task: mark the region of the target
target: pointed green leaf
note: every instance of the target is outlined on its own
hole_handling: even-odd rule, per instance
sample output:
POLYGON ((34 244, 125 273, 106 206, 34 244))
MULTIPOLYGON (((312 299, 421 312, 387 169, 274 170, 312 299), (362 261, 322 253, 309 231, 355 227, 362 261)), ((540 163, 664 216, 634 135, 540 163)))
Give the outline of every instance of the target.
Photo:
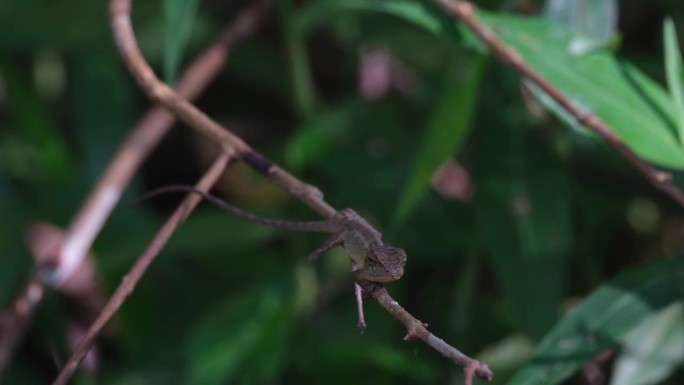
POLYGON ((395 218, 395 223, 401 223, 407 218, 420 199, 428 190, 432 176, 439 166, 455 153, 467 135, 471 119, 474 112, 481 78, 486 61, 484 56, 476 56, 470 64, 456 70, 450 76, 445 79, 444 91, 435 108, 426 132, 416 155, 399 203, 395 218))
POLYGON ((383 0, 378 1, 356 0, 328 0, 324 1, 317 1, 299 13, 297 17, 298 28, 302 30, 309 30, 319 23, 330 19, 342 12, 353 11, 374 11, 394 15, 412 22, 434 32, 439 31, 439 25, 434 16, 429 14, 425 5, 419 2, 402 0, 391 1, 383 0))
POLYGON ((173 84, 178 74, 181 60, 187 41, 192 29, 192 25, 197 13, 199 0, 164 0, 165 34, 164 73, 164 77, 167 83, 173 84))
POLYGON ((684 298, 684 256, 672 259, 664 260, 649 265, 635 268, 600 287, 561 321, 554 328, 543 340, 538 347, 532 359, 507 385, 546 385, 557 384, 567 378, 600 353, 619 344, 634 327, 663 308, 684 298))
MULTIPOLYGON (((586 112, 596 114, 636 153, 648 161, 661 166, 676 169, 684 169, 684 152, 675 133, 676 127, 675 107, 664 89, 632 66, 617 59, 611 52, 596 52, 580 55, 570 49, 573 39, 570 29, 565 25, 551 23, 542 19, 489 13, 478 10, 479 20, 493 28, 504 42, 517 50, 531 67, 554 86, 565 96, 586 112)), ((310 28, 321 21, 350 10, 379 12, 398 17, 443 37, 454 38, 456 26, 465 43, 477 49, 482 49, 483 45, 472 33, 452 19, 445 19, 444 12, 436 12, 428 3, 409 1, 372 1, 349 0, 345 1, 320 1, 303 11, 298 22, 301 29, 310 28)), ((552 102, 547 106, 563 117, 563 111, 552 102)), ((565 113, 566 123, 577 126, 576 120, 565 113)))
POLYGON ((191 366, 187 383, 202 384, 220 384, 231 383, 242 369, 255 374, 265 382, 272 378, 282 363, 286 346, 287 333, 291 322, 290 312, 278 290, 272 287, 241 294, 238 298, 232 298, 218 308, 214 309, 200 322, 189 340, 187 356, 191 366))
POLYGON ((671 18, 666 18, 664 25, 665 65, 668 86, 674 106, 674 116, 676 119, 676 124, 680 142, 684 145, 684 71, 682 63, 682 58, 674 24, 671 18))
POLYGON ((564 25, 552 25, 541 20, 509 16, 499 16, 493 17, 485 15, 484 20, 499 33, 500 37, 519 52, 533 69, 558 89, 565 96, 586 112, 595 113, 637 154, 649 161, 662 166, 679 169, 684 168, 684 152, 674 133, 674 107, 665 90, 633 67, 616 59, 612 54, 605 52, 596 52, 584 55, 572 54, 567 48, 571 40, 571 33, 564 25))
POLYGON ((669 306, 665 309, 646 319, 628 335, 616 363, 612 378, 611 385, 654 385, 664 380, 684 362, 684 302, 680 301, 669 306))

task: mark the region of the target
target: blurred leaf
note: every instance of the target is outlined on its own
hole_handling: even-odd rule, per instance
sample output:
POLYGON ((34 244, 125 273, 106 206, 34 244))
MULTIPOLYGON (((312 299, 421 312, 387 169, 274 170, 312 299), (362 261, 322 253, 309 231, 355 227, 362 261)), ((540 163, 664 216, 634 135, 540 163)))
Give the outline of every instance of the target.
MULTIPOLYGON (((540 20, 510 16, 486 16, 482 19, 498 32, 500 37, 519 52, 533 69, 557 88, 568 98, 585 111, 595 113, 635 152, 647 160, 662 166, 680 169, 684 168, 684 152, 673 134, 673 105, 662 88, 629 65, 618 61, 610 53, 600 52, 584 55, 575 55, 568 52, 567 47, 571 38, 569 30, 561 25, 552 25, 540 20)), ((555 113, 559 111, 550 106, 555 113)))
POLYGON ((508 384, 513 385, 528 385, 557 384, 568 377, 601 352, 620 343, 633 328, 663 308, 684 297, 684 257, 677 257, 632 269, 600 287, 560 322, 554 328, 539 345, 531 362, 516 375, 508 384))
MULTIPOLYGON (((282 231, 250 223, 246 223, 240 218, 233 218, 231 214, 216 210, 212 206, 211 210, 197 210, 183 225, 182 230, 177 232, 167 247, 168 252, 172 254, 191 249, 200 255, 211 255, 218 251, 222 254, 240 252, 260 247, 277 237, 282 236, 282 231)), ((252 263, 248 261, 234 261, 230 264, 241 263, 252 263)))
MULTIPOLYGON (((299 346, 295 353, 295 360, 304 368, 309 369, 308 377, 317 379, 308 383, 347 384, 351 378, 363 378, 363 383, 372 382, 376 379, 388 383, 409 382, 422 383, 433 383, 437 380, 438 366, 432 365, 422 353, 418 353, 412 349, 407 349, 393 343, 384 344, 371 341, 378 339, 378 333, 389 330, 393 330, 394 320, 386 324, 378 325, 377 321, 370 324, 374 326, 366 336, 352 335, 344 333, 330 333, 331 329, 344 329, 348 332, 354 333, 349 322, 339 323, 329 318, 329 325, 325 328, 326 332, 317 335, 304 337, 317 339, 305 347, 299 346), (387 381, 388 378, 402 379, 400 381, 387 381)), ((393 334, 392 339, 398 338, 393 334)), ((416 349, 422 350, 422 346, 416 349)))
POLYGON ((88 180, 95 181, 109 163, 119 144, 129 130, 131 123, 131 90, 126 82, 128 75, 121 66, 111 66, 112 55, 108 53, 104 54, 94 54, 75 63, 76 70, 72 81, 75 87, 74 96, 75 128, 76 138, 81 155, 82 168, 88 176, 88 180))
MULTIPOLYGON (((61 50, 78 51, 90 53, 95 48, 103 47, 103 41, 111 41, 111 32, 108 27, 106 5, 103 1, 82 0, 56 1, 34 0, 2 0, 0 4, 0 24, 3 28, 3 32, 0 36, 0 45, 5 49, 17 49, 23 52, 33 49, 57 46, 61 50), (31 14, 30 23, 23 16, 31 14)), ((136 7, 136 13, 145 8, 151 8, 144 3, 136 7)))
MULTIPOLYGON (((572 35, 569 29, 562 25, 553 25, 542 20, 508 15, 497 15, 479 11, 480 19, 495 29, 503 40, 517 50, 537 72, 559 89, 563 94, 586 111, 595 113, 608 124, 624 142, 639 155, 652 162, 669 168, 684 168, 684 153, 673 135, 673 106, 662 88, 629 65, 618 62, 610 53, 598 52, 588 55, 575 55, 566 48, 571 44, 572 35)), ((361 4, 351 1, 344 4, 349 9, 361 9, 384 12, 404 18, 432 32, 441 34, 448 30, 440 17, 431 12, 429 6, 410 2, 382 2, 361 4)), ((308 23, 343 9, 331 4, 310 10, 311 14, 302 19, 308 23)), ((482 45, 475 40, 470 32, 463 30, 469 43, 478 48, 482 45)), ((552 111, 559 112, 551 104, 552 111)))
POLYGON ((473 113, 483 71, 486 61, 486 57, 477 55, 470 63, 458 68, 446 77, 442 96, 438 101, 431 117, 428 128, 419 147, 397 208, 394 220, 398 225, 406 220, 420 199, 429 188, 432 176, 439 166, 456 152, 467 135, 473 113))
POLYGON ((218 308, 212 310, 199 322, 195 331, 189 338, 188 359, 191 365, 189 383, 202 384, 218 384, 231 383, 238 372, 248 366, 255 366, 249 372, 251 377, 256 377, 262 381, 267 381, 273 377, 282 364, 287 343, 287 331, 292 318, 282 296, 274 287, 264 289, 241 294, 236 298, 232 298, 218 308))
POLYGON ((21 288, 33 264, 24 244, 24 230, 22 226, 18 226, 19 223, 23 223, 23 208, 12 194, 0 190, 0 210, 3 218, 0 222, 0 249, 3 250, 4 256, 0 260, 0 309, 7 309, 21 288))
POLYGON ((615 364, 615 368, 612 376, 611 385, 650 385, 659 383, 684 363, 684 302, 679 301, 645 319, 627 335, 623 348, 615 364))
POLYGON ((377 0, 373 1, 361 0, 324 0, 315 2, 297 14, 297 28, 307 32, 320 23, 330 19, 342 12, 353 11, 364 11, 377 12, 395 16, 426 29, 431 32, 438 34, 443 33, 454 34, 455 30, 452 25, 450 18, 430 4, 425 2, 409 0, 377 0))
POLYGON ((680 142, 684 147, 684 70, 682 64, 682 58, 676 33, 675 25, 671 18, 667 18, 664 23, 665 66, 668 86, 674 106, 677 130, 680 142))
POLYGON ((0 138, 0 173, 21 180, 28 182, 37 182, 45 176, 46 166, 43 162, 44 155, 35 144, 27 140, 14 135, 6 130, 0 138))
POLYGON ((562 0, 547 0, 545 4, 545 17, 554 22, 560 22, 569 26, 572 31, 573 38, 567 48, 572 54, 583 54, 606 46, 616 37, 617 27, 617 18, 618 8, 616 0, 570 1, 562 0))
POLYGON ((255 89, 266 91, 280 99, 288 100, 290 93, 290 87, 287 68, 283 59, 266 44, 264 42, 248 40, 241 43, 238 49, 233 53, 229 64, 224 71, 231 76, 231 81, 239 82, 255 89))
POLYGON ((302 119, 307 120, 318 102, 310 67, 306 44, 306 33, 302 30, 296 27, 292 0, 284 0, 278 2, 285 35, 285 41, 287 45, 291 76, 296 109, 302 119))
POLYGON ((487 347, 486 349, 477 355, 477 359, 486 363, 496 374, 494 379, 491 385, 501 384, 505 383, 505 380, 509 377, 529 359, 534 351, 534 342, 527 336, 520 334, 513 334, 503 339, 492 346, 487 347))
POLYGON ((11 111, 16 120, 17 124, 21 129, 20 131, 37 151, 30 151, 25 154, 39 156, 41 168, 46 171, 52 176, 65 176, 71 169, 71 161, 67 147, 58 126, 49 110, 30 87, 28 80, 24 78, 16 64, 6 57, 0 57, 0 72, 4 81, 8 98, 11 106, 11 111))
MULTIPOLYGON (((113 380, 106 383, 109 385, 166 385, 179 383, 177 373, 173 373, 169 371, 150 370, 142 371, 131 371, 121 370, 113 380)), ((80 382, 77 385, 89 385, 80 382)))
POLYGON ((199 0, 164 0, 165 36, 164 69, 164 73, 165 81, 170 84, 174 83, 178 73, 185 46, 192 30, 192 26, 197 14, 199 0))
POLYGON ((571 221, 570 188, 568 170, 565 161, 544 146, 549 144, 533 138, 534 131, 512 131, 501 128, 490 127, 488 134, 480 134, 479 152, 476 160, 479 177, 477 183, 478 193, 476 197, 477 220, 482 246, 491 256, 494 267, 506 294, 512 301, 510 310, 526 331, 539 339, 555 323, 565 284, 565 263, 573 236, 571 221), (497 139, 491 140, 493 134, 497 139))
MULTIPOLYGON (((577 55, 567 50, 573 37, 569 28, 560 24, 552 24, 543 20, 509 15, 492 14, 479 10, 479 19, 494 29, 505 42, 517 50, 534 70, 560 90, 563 94, 585 111, 595 113, 635 152, 649 161, 668 168, 684 169, 684 152, 673 134, 674 128, 674 107, 663 89, 631 66, 617 61, 613 55, 605 52, 597 52, 585 55, 577 55)), ((443 13, 435 13, 428 4, 406 1, 392 2, 387 1, 369 2, 343 1, 332 2, 317 2, 302 13, 300 20, 302 28, 309 27, 320 20, 345 10, 362 10, 382 12, 400 17, 437 34, 450 35, 455 21, 445 21, 443 13)), ((473 38, 472 34, 459 25, 469 44, 480 49, 483 45, 473 38)), ((563 118, 563 112, 553 103, 547 106, 563 118)), ((566 122, 572 125, 577 123, 566 115, 566 122)))
POLYGON ((362 100, 354 99, 347 102, 339 102, 328 110, 319 112, 303 126, 299 128, 289 140, 285 149, 285 157, 288 165, 295 169, 300 169, 320 160, 329 152, 331 146, 344 137, 345 132, 354 126, 354 122, 358 115, 362 113, 369 108, 362 100))

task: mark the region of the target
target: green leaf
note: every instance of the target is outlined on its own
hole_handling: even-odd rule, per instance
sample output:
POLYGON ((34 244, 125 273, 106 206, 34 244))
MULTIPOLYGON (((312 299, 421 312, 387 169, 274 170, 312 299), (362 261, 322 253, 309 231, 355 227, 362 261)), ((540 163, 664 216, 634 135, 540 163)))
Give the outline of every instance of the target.
POLYGON ((617 30, 617 0, 600 0, 589 2, 584 2, 560 0, 546 0, 544 14, 547 19, 557 23, 563 23, 571 28, 573 37, 568 48, 571 52, 580 54, 585 53, 608 46, 615 38, 617 30))
POLYGON ((164 73, 165 81, 170 84, 174 83, 179 71, 180 64, 187 41, 192 29, 192 25, 197 13, 199 2, 198 0, 164 0, 165 34, 164 73))
POLYGON ((318 102, 309 62, 306 44, 306 33, 297 27, 295 20, 292 0, 285 0, 278 3, 285 36, 285 42, 287 46, 292 82, 294 93, 295 106, 301 118, 305 120, 309 118, 314 108, 318 102))
POLYGON ((536 385, 557 384, 567 378, 598 354, 609 348, 618 345, 634 327, 663 308, 684 297, 684 257, 677 257, 638 267, 601 286, 552 329, 540 344, 533 358, 508 384, 513 385, 536 385))
POLYGON ((684 72, 682 64, 682 58, 676 33, 675 26, 671 18, 667 18, 664 23, 665 66, 668 86, 674 106, 676 124, 680 142, 684 145, 684 72))
POLYGON ((524 139, 519 132, 499 130, 491 132, 484 138, 485 144, 480 146, 480 158, 475 160, 484 171, 477 171, 478 193, 475 202, 477 210, 477 222, 484 250, 490 255, 504 291, 510 299, 509 312, 527 333, 539 338, 551 327, 556 320, 565 285, 564 272, 572 237, 569 172, 566 164, 553 155, 541 150, 540 144, 524 139), (492 134, 497 137, 497 141, 491 141, 492 134))
POLYGON ((528 336, 520 334, 514 334, 506 337, 495 344, 496 345, 489 346, 476 357, 482 362, 486 362, 489 367, 496 373, 496 380, 502 376, 502 371, 511 374, 513 370, 522 366, 532 354, 534 350, 534 342, 528 336))
POLYGON ((446 78, 442 97, 438 100, 420 147, 419 147, 400 200, 398 206, 394 220, 398 224, 406 220, 420 199, 428 190, 431 178, 437 168, 456 152, 468 133, 472 116, 475 110, 475 105, 484 67, 486 63, 486 57, 478 55, 468 64, 454 70, 446 78))
MULTIPOLYGON (((19 148, 13 148, 24 155, 14 159, 37 159, 41 169, 47 170, 51 176, 66 176, 72 169, 73 164, 65 140, 48 108, 29 85, 30 83, 23 75, 15 63, 6 57, 0 57, 0 70, 12 112, 22 135, 28 143, 18 140, 17 141, 26 147, 26 151, 19 148)), ((32 170, 29 172, 39 172, 42 170, 32 170)))
POLYGON ((127 75, 121 67, 111 67, 111 54, 94 54, 74 63, 76 70, 72 78, 75 89, 73 93, 75 115, 73 119, 74 130, 79 148, 81 167, 86 173, 91 181, 97 180, 110 161, 129 129, 132 115, 131 106, 132 94, 126 84, 127 75), (93 102, 102 97, 101 103, 93 102))
POLYGON ((297 170, 319 161, 329 153, 330 147, 344 139, 346 133, 354 126, 355 118, 368 110, 369 106, 364 101, 357 99, 339 102, 328 110, 320 111, 299 128, 290 139, 285 149, 285 157, 288 167, 297 170))
POLYGON ((449 17, 433 6, 425 2, 409 0, 325 0, 315 2, 310 6, 298 13, 296 22, 298 28, 304 31, 309 31, 320 23, 331 19, 343 12, 354 11, 376 12, 394 16, 438 34, 446 33, 453 34, 455 30, 449 17))
POLYGON ((684 168, 684 152, 673 134, 673 106, 664 89, 628 65, 615 59, 612 54, 600 52, 584 55, 573 55, 567 48, 570 41, 570 32, 563 25, 552 25, 540 20, 508 16, 482 18, 495 29, 503 40, 517 50, 534 70, 560 90, 562 94, 586 111, 595 113, 635 152, 647 160, 662 166, 679 169, 684 168))
POLYGON ((684 303, 680 301, 669 306, 663 310, 646 319, 637 327, 632 330, 627 337, 620 355, 617 359, 611 382, 611 385, 650 385, 659 383, 665 379, 684 362, 684 303))
MULTIPOLYGON (((628 64, 618 60, 611 54, 603 51, 584 55, 574 54, 570 48, 574 37, 567 26, 533 18, 495 14, 479 11, 478 15, 481 21, 493 28, 504 42, 517 50, 532 68, 553 85, 564 95, 585 111, 595 113, 622 139, 629 148, 648 161, 661 166, 677 169, 684 169, 684 151, 673 133, 676 120, 674 106, 664 89, 628 64)), ((456 36, 454 30, 457 25, 466 43, 480 50, 483 45, 464 26, 446 18, 443 12, 436 12, 428 3, 409 1, 350 1, 319 1, 303 11, 298 20, 299 28, 311 28, 321 21, 332 17, 341 12, 350 10, 379 12, 399 17, 438 35, 448 37, 456 36)), ((566 123, 577 126, 577 122, 552 102, 546 106, 566 119, 566 123)))
POLYGON ((191 364, 188 383, 203 384, 219 384, 232 383, 241 370, 262 379, 262 382, 269 382, 281 365, 287 345, 287 334, 292 318, 283 298, 275 288, 266 288, 246 293, 241 293, 238 297, 230 299, 219 307, 209 312, 199 324, 189 339, 188 352, 188 360, 191 364))

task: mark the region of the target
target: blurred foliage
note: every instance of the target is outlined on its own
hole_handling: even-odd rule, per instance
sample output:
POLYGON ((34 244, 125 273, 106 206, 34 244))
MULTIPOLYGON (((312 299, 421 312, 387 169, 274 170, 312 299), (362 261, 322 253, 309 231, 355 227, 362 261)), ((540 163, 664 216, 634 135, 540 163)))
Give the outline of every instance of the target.
MULTIPOLYGON (((335 207, 353 207, 384 231, 386 243, 405 248, 409 257, 405 278, 387 287, 396 298, 440 336, 467 353, 487 361, 497 373, 494 384, 585 384, 582 368, 608 349, 617 348, 607 368, 614 385, 683 384, 684 324, 683 210, 652 187, 607 145, 571 122, 544 94, 521 83, 518 75, 492 58, 470 34, 427 2, 403 0, 282 0, 259 32, 238 47, 220 76, 198 101, 199 107, 220 121, 229 122, 240 136, 305 181, 316 184, 335 207), (391 59, 388 91, 372 98, 358 91, 365 58, 375 51, 391 59), (449 159, 467 172, 457 182, 472 194, 451 196, 435 180, 434 171, 449 159)), ((321 240, 318 235, 286 233, 244 222, 207 206, 199 209, 175 235, 101 339, 98 373, 79 373, 77 384, 375 383, 433 384, 461 382, 461 370, 418 342, 402 343, 403 327, 370 301, 366 304, 368 332, 358 335, 347 261, 340 250, 312 265, 303 258, 321 240)), ((0 0, 0 229, 0 308, 7 309, 33 268, 23 229, 37 219, 66 227, 136 119, 150 107, 124 68, 112 45, 104 0, 0 0)), ((684 4, 674 0, 619 2, 619 36, 606 47, 572 53, 573 28, 520 13, 542 15, 542 1, 478 1, 484 20, 522 53, 535 68, 583 108, 599 114, 632 149, 658 166, 672 169, 679 188, 683 169, 681 63, 677 39, 684 27, 684 4), (663 19, 672 17, 663 37, 663 19)), ((103 287, 110 294, 178 200, 170 196, 131 208, 133 198, 158 185, 194 182, 208 165, 211 149, 193 132, 178 124, 140 171, 94 246, 103 287)), ((156 70, 171 80, 248 2, 199 1, 163 1, 136 1, 133 18, 141 47, 156 70)), ((53 293, 42 304, 4 380, 8 384, 36 384, 49 382, 68 355, 65 328, 75 309, 53 293)), ((229 200, 245 208, 275 218, 312 219, 314 215, 245 167, 234 167, 219 187, 229 200)))

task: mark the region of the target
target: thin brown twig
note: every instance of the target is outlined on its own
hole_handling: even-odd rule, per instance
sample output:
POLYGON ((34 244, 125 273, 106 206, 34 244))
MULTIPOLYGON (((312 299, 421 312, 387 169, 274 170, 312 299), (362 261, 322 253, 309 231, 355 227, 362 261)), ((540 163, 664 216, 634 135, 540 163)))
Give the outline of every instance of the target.
MULTIPOLYGON (((126 299, 131 293, 150 265, 156 258, 171 236, 197 205, 202 198, 196 194, 189 194, 170 217, 135 263, 127 274, 123 277, 122 281, 105 306, 91 325, 52 385, 65 385, 73 375, 82 359, 86 355, 99 333, 118 310, 126 299)), ((220 177, 233 153, 229 151, 220 155, 210 168, 195 186, 202 191, 208 191, 220 177)))
POLYGON ((408 312, 396 301, 392 298, 384 287, 370 284, 372 285, 365 285, 364 290, 370 293, 377 302, 405 326, 408 331, 404 340, 419 339, 452 361, 464 367, 465 372, 466 384, 472 383, 472 378, 473 374, 478 377, 489 381, 493 379, 493 372, 484 364, 467 356, 427 330, 427 325, 416 318, 408 312))
MULTIPOLYGON (((73 271, 82 261, 133 175, 173 124, 175 117, 164 108, 155 105, 142 117, 125 139, 111 162, 75 217, 61 246, 62 251, 56 255, 66 256, 53 263, 59 272, 51 277, 54 284, 60 285, 67 280, 73 271), (63 259, 69 260, 63 264, 68 267, 61 269, 63 259)), ((253 32, 266 15, 269 7, 266 1, 260 1, 252 5, 236 17, 235 21, 225 28, 218 38, 194 60, 183 72, 177 84, 177 93, 190 100, 194 100, 213 80, 219 73, 234 46, 253 32)), ((33 312, 40 302, 45 287, 43 280, 34 274, 27 283, 11 309, 0 315, 0 379, 11 358, 12 352, 21 339, 33 312)))
POLYGON ((680 205, 684 207, 684 193, 677 188, 672 181, 671 174, 654 168, 632 151, 615 133, 612 129, 595 114, 584 110, 571 101, 559 90, 528 65, 520 54, 514 49, 503 43, 492 29, 479 21, 476 16, 476 7, 470 2, 459 0, 434 0, 449 14, 459 19, 472 31, 481 38, 494 54, 505 64, 509 65, 524 77, 528 79, 546 93, 556 102, 576 119, 578 123, 583 125, 604 139, 607 143, 630 163, 635 168, 657 189, 669 196, 680 205))
POLYGON ((213 120, 160 80, 146 61, 139 49, 132 26, 130 16, 131 0, 110 0, 110 20, 116 45, 126 65, 131 73, 138 82, 142 90, 154 101, 165 107, 179 119, 192 128, 197 130, 225 149, 231 149, 236 152, 236 156, 265 176, 275 184, 284 189, 323 216, 330 217, 337 211, 322 199, 322 195, 318 189, 303 182, 273 163, 250 147, 240 138, 223 126, 213 120))
MULTIPOLYGON (((55 284, 62 284, 84 257, 130 180, 141 164, 164 136, 175 121, 175 117, 164 108, 155 106, 137 124, 121 145, 118 152, 74 219, 61 248, 59 267, 55 274, 55 284)), ((177 84, 177 93, 190 100, 194 100, 213 80, 223 67, 232 48, 255 30, 257 26, 265 16, 269 7, 265 1, 255 3, 240 14, 201 55, 196 58, 183 73, 177 84)))
MULTIPOLYGON (((21 341, 30 323, 33 314, 43 298, 45 291, 53 288, 47 287, 38 272, 34 272, 27 281, 24 288, 15 301, 13 306, 0 316, 0 383, 10 362, 13 351, 21 341)), ((70 325, 75 325, 79 322, 89 322, 99 310, 104 302, 102 298, 94 268, 93 255, 89 253, 72 275, 60 286, 53 289, 62 296, 70 298, 74 308, 79 310, 73 314, 76 322, 70 325)), ((37 221, 32 223, 25 228, 26 241, 28 248, 36 266, 41 266, 46 261, 53 260, 64 238, 64 230, 45 222, 37 221)))
POLYGON ((43 297, 45 291, 45 287, 41 281, 36 277, 32 277, 27 283, 24 289, 15 301, 11 310, 5 313, 0 316, 0 382, 3 377, 4 371, 7 367, 10 361, 14 349, 21 339, 32 315, 43 297))
MULTIPOLYGON (((337 211, 323 200, 322 194, 316 187, 304 183, 267 159, 249 146, 240 138, 213 120, 186 100, 158 78, 139 50, 130 19, 131 0, 110 0, 110 20, 117 47, 126 65, 145 93, 154 101, 162 105, 190 127, 200 132, 225 149, 233 149, 237 157, 262 174, 275 184, 285 190, 323 216, 330 217, 337 211)), ((427 331, 424 325, 409 313, 399 306, 384 306, 388 303, 396 303, 385 289, 363 290, 372 294, 383 306, 409 329, 409 334, 414 334, 429 346, 437 350, 456 363, 463 365, 468 369, 475 367, 474 373, 482 378, 491 379, 494 375, 486 366, 468 357, 427 331), (383 293, 379 297, 374 293, 383 293)))

